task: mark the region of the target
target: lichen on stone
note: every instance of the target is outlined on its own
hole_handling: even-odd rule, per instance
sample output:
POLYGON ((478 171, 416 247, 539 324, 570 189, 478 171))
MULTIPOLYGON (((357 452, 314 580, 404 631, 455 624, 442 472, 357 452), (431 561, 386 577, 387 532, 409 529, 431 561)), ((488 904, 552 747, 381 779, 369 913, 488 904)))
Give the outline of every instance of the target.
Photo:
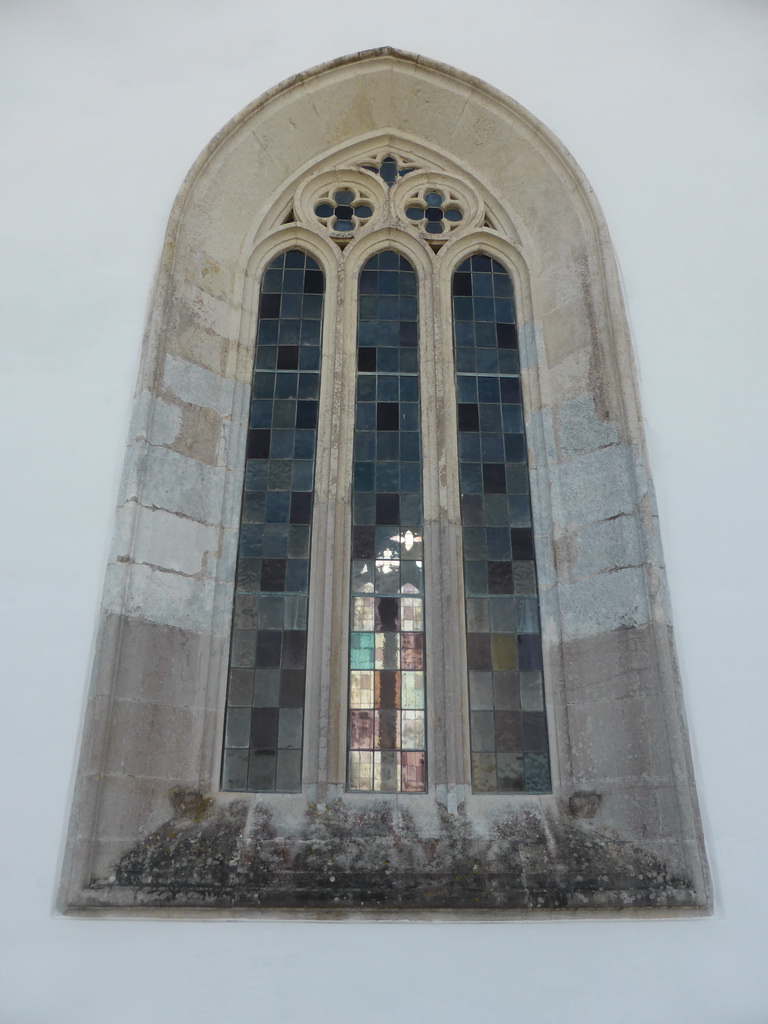
POLYGON ((114 870, 114 880, 93 882, 93 890, 112 886, 131 891, 135 904, 152 905, 330 909, 473 909, 488 910, 683 907, 695 904, 691 883, 670 873, 659 858, 606 829, 597 829, 582 821, 563 819, 529 807, 497 819, 488 836, 480 836, 462 807, 454 814, 442 807, 434 834, 422 834, 408 810, 372 806, 354 811, 338 801, 322 807, 310 803, 296 833, 281 836, 268 809, 258 804, 248 812, 244 801, 217 806, 213 800, 189 793, 171 797, 176 815, 122 857, 114 870))

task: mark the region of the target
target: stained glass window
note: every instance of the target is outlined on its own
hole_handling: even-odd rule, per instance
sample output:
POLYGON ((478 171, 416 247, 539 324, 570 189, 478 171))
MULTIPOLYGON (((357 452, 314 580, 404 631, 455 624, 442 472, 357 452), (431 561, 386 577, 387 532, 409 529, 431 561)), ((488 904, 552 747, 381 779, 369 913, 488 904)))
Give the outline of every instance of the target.
POLYGON ((467 634, 473 791, 478 792, 549 792, 550 773, 542 671, 541 639, 526 446, 519 373, 519 362, 512 282, 501 264, 478 253, 462 263, 453 277, 453 302, 467 634))
POLYGON ((360 276, 357 347, 358 362, 354 446, 352 565, 349 684, 349 751, 348 788, 353 791, 423 792, 426 788, 425 678, 422 513, 418 354, 417 277, 408 260, 389 250, 367 261, 360 276))
POLYGON ((249 421, 231 647, 222 787, 229 790, 295 792, 300 791, 306 661, 307 608, 311 521, 319 389, 323 274, 313 259, 297 249, 274 258, 264 275, 261 291, 249 421))

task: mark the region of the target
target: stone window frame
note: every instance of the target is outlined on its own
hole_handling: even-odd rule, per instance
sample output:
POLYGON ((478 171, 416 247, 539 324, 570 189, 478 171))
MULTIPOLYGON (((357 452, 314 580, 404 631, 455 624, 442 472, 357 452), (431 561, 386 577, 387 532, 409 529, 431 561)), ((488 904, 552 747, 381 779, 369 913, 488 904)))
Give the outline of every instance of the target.
MULTIPOLYGON (((586 179, 560 143, 526 111, 488 86, 442 65, 385 48, 331 63, 283 84, 248 108, 215 138, 187 177, 172 214, 150 313, 97 645, 60 899, 67 913, 218 913, 379 914, 449 910, 511 916, 569 911, 708 913, 711 896, 676 664, 658 531, 636 392, 636 375, 618 271, 602 216, 586 179), (410 259, 419 274, 421 320, 433 356, 422 369, 425 392, 441 400, 452 392, 450 277, 462 258, 481 250, 511 273, 516 292, 542 612, 553 790, 550 796, 471 794, 462 632, 443 625, 463 618, 456 476, 425 474, 425 509, 440 509, 425 556, 428 581, 427 631, 453 683, 432 695, 428 720, 431 752, 444 740, 440 763, 430 765, 430 794, 356 794, 344 792, 349 507, 356 272, 369 255, 391 245, 410 259), (309 663, 321 667, 307 694, 303 794, 222 794, 218 780, 248 395, 261 271, 274 256, 292 246, 310 253, 326 274, 323 365, 317 462, 310 587, 309 663), (485 223, 430 255, 424 244, 395 225, 362 229, 346 251, 296 221, 302 186, 388 150, 405 152, 439 180, 465 182, 487 206, 485 223), (421 853, 449 843, 449 870, 429 865, 427 903, 367 876, 365 899, 333 888, 341 854, 330 845, 325 867, 314 866, 310 898, 296 881, 259 889, 248 866, 282 841, 280 856, 292 863, 317 831, 353 838, 382 807, 390 833, 412 830, 421 853), (581 888, 579 872, 599 848, 603 884, 581 888), (196 845, 230 872, 222 884, 189 851, 196 845), (473 869, 485 878, 484 889, 445 882, 473 869), (301 147, 282 130, 288 116, 300 127, 301 147)), ((440 449, 455 460, 455 409, 446 398, 440 449)), ((440 431, 433 401, 422 403, 425 451, 440 431)), ((381 856, 381 827, 365 855, 381 856)))

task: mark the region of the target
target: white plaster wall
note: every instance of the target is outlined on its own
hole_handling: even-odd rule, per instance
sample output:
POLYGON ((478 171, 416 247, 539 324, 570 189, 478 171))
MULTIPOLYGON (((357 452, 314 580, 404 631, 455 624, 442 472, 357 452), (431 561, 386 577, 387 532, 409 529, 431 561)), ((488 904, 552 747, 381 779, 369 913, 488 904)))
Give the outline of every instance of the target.
POLYGON ((758 0, 431 0, 372 3, 236 0, 215 6, 197 1, 15 0, 0 11, 0 189, 2 368, 0 372, 3 660, 0 1005, 1 1024, 124 1024, 186 1021, 385 1022, 397 1017, 428 1022, 679 1022, 749 1024, 768 1021, 765 779, 768 775, 764 637, 766 328, 767 7, 758 0), (289 75, 341 54, 385 44, 420 52, 480 76, 524 104, 563 140, 590 178, 604 209, 623 271, 636 345, 694 756, 717 902, 713 920, 472 924, 342 924, 57 920, 52 911, 94 624, 100 598, 149 287, 171 203, 188 168, 212 135, 251 99, 289 75))

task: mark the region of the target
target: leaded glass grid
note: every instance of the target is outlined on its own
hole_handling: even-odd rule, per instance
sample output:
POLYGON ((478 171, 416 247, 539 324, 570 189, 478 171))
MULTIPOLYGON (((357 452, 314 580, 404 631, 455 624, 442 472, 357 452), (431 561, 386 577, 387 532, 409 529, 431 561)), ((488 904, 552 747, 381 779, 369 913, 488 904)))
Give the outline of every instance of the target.
POLYGON ((299 250, 291 250, 272 260, 264 275, 260 299, 240 529, 229 674, 222 786, 225 790, 296 792, 300 791, 306 663, 307 609, 311 524, 318 407, 324 277, 315 260, 299 250))
POLYGON ((512 281, 502 265, 485 255, 475 254, 460 265, 452 279, 465 597, 466 602, 472 774, 474 792, 549 792, 550 769, 543 683, 541 637, 526 444, 519 373, 519 360, 512 281))
POLYGON ((426 790, 426 739, 421 455, 418 360, 417 277, 407 260, 393 251, 380 252, 366 263, 360 276, 357 342, 356 412, 354 446, 349 689, 348 788, 353 791, 422 792, 426 790))

